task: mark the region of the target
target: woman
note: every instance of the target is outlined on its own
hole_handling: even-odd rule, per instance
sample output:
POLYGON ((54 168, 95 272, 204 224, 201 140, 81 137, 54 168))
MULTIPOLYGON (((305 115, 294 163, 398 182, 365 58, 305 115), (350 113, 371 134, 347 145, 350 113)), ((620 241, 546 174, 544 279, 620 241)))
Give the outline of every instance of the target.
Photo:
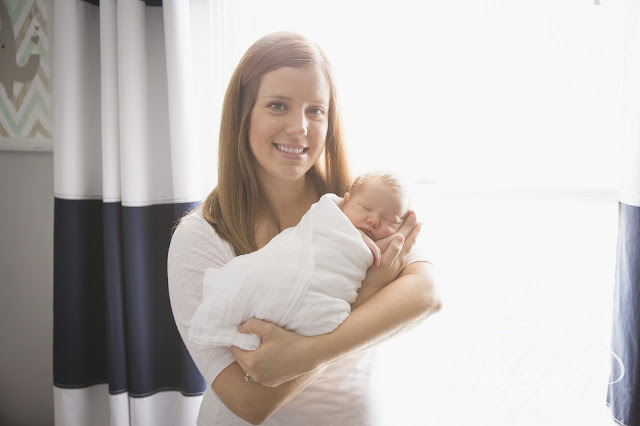
POLYGON ((440 302, 434 290, 431 265, 411 251, 420 228, 413 214, 402 226, 395 241, 383 254, 380 268, 368 272, 348 318, 333 332, 319 336, 305 337, 260 320, 251 319, 238 327, 241 332, 259 334, 262 345, 255 351, 244 351, 236 347, 213 348, 201 347, 187 339, 191 317, 202 301, 203 276, 206 268, 219 268, 236 256, 257 250, 285 228, 295 226, 311 205, 327 192, 343 195, 349 184, 349 175, 343 149, 342 130, 331 69, 324 55, 316 45, 295 33, 273 33, 259 40, 250 47, 241 60, 230 82, 224 101, 220 136, 218 184, 202 205, 181 221, 173 236, 168 261, 170 295, 176 323, 189 351, 208 384, 198 418, 198 425, 259 423, 274 424, 370 424, 367 387, 370 364, 365 349, 414 324, 440 309, 440 302))

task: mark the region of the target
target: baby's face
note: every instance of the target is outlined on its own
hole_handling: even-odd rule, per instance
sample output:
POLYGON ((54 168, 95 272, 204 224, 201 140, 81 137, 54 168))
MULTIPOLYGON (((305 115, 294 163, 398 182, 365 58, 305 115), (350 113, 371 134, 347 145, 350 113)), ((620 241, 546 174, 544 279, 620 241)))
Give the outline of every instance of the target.
POLYGON ((403 222, 407 211, 404 201, 400 195, 393 189, 383 184, 367 183, 354 194, 345 194, 342 210, 354 226, 364 232, 374 241, 384 238, 396 232, 403 222))

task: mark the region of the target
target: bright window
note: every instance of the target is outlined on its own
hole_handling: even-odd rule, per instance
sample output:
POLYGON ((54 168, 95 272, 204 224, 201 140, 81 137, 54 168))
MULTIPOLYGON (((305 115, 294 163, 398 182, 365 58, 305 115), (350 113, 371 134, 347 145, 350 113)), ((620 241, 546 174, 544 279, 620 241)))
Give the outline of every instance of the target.
MULTIPOLYGON (((601 0, 599 7, 590 0, 516 0, 388 1, 212 0, 210 14, 214 29, 200 44, 215 48, 214 59, 197 80, 206 83, 214 74, 216 97, 204 100, 201 121, 207 123, 206 140, 215 140, 222 94, 239 58, 254 40, 277 29, 301 32, 320 43, 335 67, 354 172, 383 168, 401 172, 414 183, 414 205, 425 225, 424 236, 434 248, 446 309, 411 332, 382 346, 375 381, 383 424, 461 424, 522 425, 607 424, 609 418, 604 403, 608 377, 611 310, 615 264, 619 146, 622 135, 625 12, 630 1, 601 0)), ((214 152, 203 157, 203 172, 211 174, 205 188, 211 189, 214 152)))
POLYGON ((375 168, 396 169, 413 179, 450 185, 617 189, 618 177, 620 124, 622 92, 620 85, 623 59, 626 2, 608 1, 597 7, 591 1, 473 0, 439 1, 356 1, 326 0, 320 3, 295 0, 232 1, 217 1, 217 14, 227 14, 219 28, 222 47, 222 81, 226 82, 243 52, 256 38, 275 30, 290 30, 305 33, 321 45, 336 68, 352 163, 356 173, 375 168))

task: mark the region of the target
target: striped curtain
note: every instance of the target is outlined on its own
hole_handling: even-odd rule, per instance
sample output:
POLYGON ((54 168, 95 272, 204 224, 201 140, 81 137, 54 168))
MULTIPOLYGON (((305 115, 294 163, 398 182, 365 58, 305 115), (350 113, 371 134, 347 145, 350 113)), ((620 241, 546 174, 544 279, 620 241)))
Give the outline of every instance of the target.
POLYGON ((621 187, 619 199, 619 219, 613 315, 612 344, 612 362, 607 399, 613 417, 618 423, 631 426, 640 425, 640 2, 630 2, 629 22, 627 26, 627 45, 625 61, 624 91, 626 100, 626 114, 622 158, 623 158, 621 187))
POLYGON ((164 6, 136 0, 57 0, 53 2, 54 30, 53 100, 55 192, 54 269, 54 403, 56 425, 194 425, 205 384, 178 334, 171 312, 167 288, 166 259, 172 228, 177 220, 200 200, 197 153, 193 135, 190 38, 189 1, 165 1, 164 6))

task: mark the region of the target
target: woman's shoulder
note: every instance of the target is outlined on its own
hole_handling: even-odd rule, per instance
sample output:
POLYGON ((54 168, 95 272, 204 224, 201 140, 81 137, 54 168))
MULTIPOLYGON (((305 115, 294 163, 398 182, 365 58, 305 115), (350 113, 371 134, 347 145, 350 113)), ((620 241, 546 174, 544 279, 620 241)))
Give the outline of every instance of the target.
POLYGON ((176 232, 186 233, 189 232, 205 232, 207 225, 215 233, 213 229, 204 218, 202 211, 202 205, 199 205, 183 216, 179 221, 175 229, 176 232))
POLYGON ((174 231, 169 248, 169 263, 178 258, 192 257, 203 258, 209 258, 210 261, 220 264, 224 264, 234 257, 235 255, 231 246, 227 241, 223 240, 215 230, 204 218, 201 209, 201 205, 180 220, 174 231))
POLYGON ((174 230, 172 237, 172 244, 185 242, 192 243, 196 241, 203 242, 207 241, 214 243, 221 239, 214 229, 204 218, 202 213, 201 206, 199 206, 180 219, 180 220, 174 230))

